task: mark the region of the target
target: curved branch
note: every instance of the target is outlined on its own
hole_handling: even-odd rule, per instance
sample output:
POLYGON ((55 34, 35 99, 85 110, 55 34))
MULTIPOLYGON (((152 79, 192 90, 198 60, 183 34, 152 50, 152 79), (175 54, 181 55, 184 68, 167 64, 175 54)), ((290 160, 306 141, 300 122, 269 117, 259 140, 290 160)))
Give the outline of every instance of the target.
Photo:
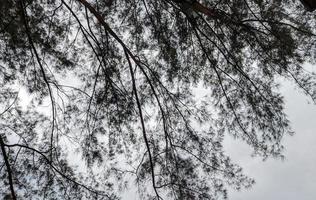
MULTIPOLYGON (((21 144, 7 144, 3 143, 3 146, 10 147, 18 147, 27 149, 32 151, 38 154, 44 158, 44 159, 50 167, 62 177, 71 182, 85 189, 94 194, 107 197, 109 199, 111 199, 108 195, 104 194, 89 187, 83 184, 78 182, 70 177, 66 175, 62 172, 55 166, 53 164, 47 156, 42 152, 34 148, 21 144)), ((0 143, 2 140, 1 138, 0 143)))
POLYGON ((1 136, 0 137, 0 145, 4 161, 6 166, 8 177, 10 188, 11 194, 11 198, 14 200, 18 199, 16 197, 16 195, 14 189, 12 173, 11 167, 10 165, 8 156, 5 149, 5 145, 3 140, 1 136))
POLYGON ((152 156, 146 131, 142 111, 141 104, 138 96, 134 74, 130 60, 128 55, 126 51, 125 50, 125 54, 128 62, 130 73, 132 80, 133 89, 135 96, 136 101, 139 113, 142 129, 143 133, 143 137, 145 142, 149 157, 149 160, 151 168, 152 182, 154 190, 158 199, 162 199, 161 198, 158 193, 156 186, 155 180, 154 163, 152 156))

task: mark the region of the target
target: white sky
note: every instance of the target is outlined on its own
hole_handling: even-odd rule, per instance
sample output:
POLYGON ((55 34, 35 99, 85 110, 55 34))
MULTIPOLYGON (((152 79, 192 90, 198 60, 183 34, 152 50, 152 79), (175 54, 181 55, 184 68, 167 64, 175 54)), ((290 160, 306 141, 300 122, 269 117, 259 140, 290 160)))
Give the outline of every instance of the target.
MULTIPOLYGON (((285 102, 286 112, 291 122, 292 127, 296 134, 285 138, 284 143, 285 149, 284 153, 286 157, 284 161, 272 159, 263 162, 261 158, 254 158, 250 156, 251 150, 249 146, 237 140, 230 139, 226 139, 224 144, 227 154, 230 155, 233 161, 241 166, 246 174, 255 179, 256 183, 253 187, 248 190, 237 191, 229 190, 229 200, 316 200, 316 105, 312 103, 310 99, 296 89, 290 83, 285 83, 281 89, 282 93, 285 97, 285 102)), ((132 200, 137 199, 135 188, 123 194, 123 200, 132 200)), ((21 95, 26 96, 25 91, 21 90, 21 95)), ((28 100, 25 100, 24 105, 29 104, 28 100)), ((198 93, 203 94, 203 89, 198 93)))
POLYGON ((284 143, 286 149, 284 153, 286 157, 285 161, 270 159, 264 162, 258 158, 251 158, 250 155, 251 152, 248 146, 231 140, 225 142, 228 154, 231 155, 232 159, 242 166, 245 173, 254 178, 256 183, 251 189, 238 192, 234 191, 229 192, 229 199, 234 200, 316 200, 316 105, 308 102, 311 102, 305 95, 296 90, 290 84, 286 84, 281 90, 285 97, 285 102, 286 112, 291 122, 293 130, 297 133, 294 136, 285 138, 284 143))
MULTIPOLYGON (((247 190, 237 191, 229 189, 229 200, 316 200, 316 105, 305 95, 300 90, 295 89, 294 85, 287 82, 282 82, 281 92, 285 98, 285 110, 291 122, 291 126, 295 132, 295 136, 287 136, 284 140, 285 152, 284 150, 285 160, 278 160, 271 158, 265 161, 260 158, 251 157, 251 150, 248 145, 237 140, 229 138, 224 141, 225 152, 231 157, 233 162, 238 164, 243 168, 244 173, 255 179, 256 182, 253 187, 247 190)), ((135 188, 123 194, 123 200, 137 200, 135 188)), ((197 92, 203 93, 203 89, 197 92)))

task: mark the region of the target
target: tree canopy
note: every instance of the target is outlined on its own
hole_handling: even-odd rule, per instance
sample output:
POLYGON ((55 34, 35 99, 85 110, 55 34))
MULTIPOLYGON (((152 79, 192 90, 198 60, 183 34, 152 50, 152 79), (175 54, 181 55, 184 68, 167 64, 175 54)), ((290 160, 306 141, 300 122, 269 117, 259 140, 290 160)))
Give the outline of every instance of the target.
POLYGON ((223 140, 227 135, 245 141, 253 150, 253 154, 264 157, 282 157, 282 137, 292 133, 284 108, 284 101, 278 90, 278 79, 282 77, 292 81, 314 101, 316 97, 316 76, 302 67, 305 62, 315 64, 316 55, 315 14, 305 10, 299 0, 137 0, 2 0, 0 6, 0 147, 0 195, 7 199, 119 199, 121 192, 127 187, 138 190, 140 199, 226 199, 228 188, 240 189, 249 187, 255 182, 243 173, 241 167, 235 164, 223 151, 223 140), (206 92, 204 98, 195 91, 202 87, 206 92), (26 99, 30 100, 26 107, 21 102, 26 99), (20 95, 22 89, 27 91, 27 95, 20 95))

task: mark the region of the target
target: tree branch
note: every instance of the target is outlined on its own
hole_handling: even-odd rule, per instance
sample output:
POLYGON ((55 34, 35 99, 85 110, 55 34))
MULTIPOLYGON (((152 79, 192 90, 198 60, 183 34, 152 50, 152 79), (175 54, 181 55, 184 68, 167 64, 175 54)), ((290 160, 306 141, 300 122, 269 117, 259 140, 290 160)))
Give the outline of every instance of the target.
POLYGON ((2 136, 0 136, 0 144, 3 157, 6 167, 7 171, 9 184, 10 186, 11 196, 12 200, 16 200, 17 199, 16 196, 14 189, 12 173, 11 167, 10 165, 8 156, 5 149, 5 146, 2 136))

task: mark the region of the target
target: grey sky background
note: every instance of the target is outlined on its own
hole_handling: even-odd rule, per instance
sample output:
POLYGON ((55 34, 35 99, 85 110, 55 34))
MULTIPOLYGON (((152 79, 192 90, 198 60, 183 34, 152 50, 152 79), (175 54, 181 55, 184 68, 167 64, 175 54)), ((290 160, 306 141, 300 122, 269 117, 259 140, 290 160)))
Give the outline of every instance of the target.
MULTIPOLYGON (((251 150, 249 146, 239 140, 235 140, 228 136, 224 142, 225 151, 235 163, 239 164, 243 169, 245 174, 255 179, 256 183, 253 187, 247 190, 235 191, 232 189, 229 190, 229 200, 316 200, 316 105, 305 95, 299 90, 294 88, 294 84, 282 81, 281 91, 285 98, 285 108, 295 134, 294 136, 286 136, 283 143, 285 147, 284 155, 286 156, 285 160, 278 160, 271 158, 265 161, 258 157, 251 157, 251 150)), ((129 190, 122 194, 123 200, 138 200, 136 185, 129 190)), ((22 98, 22 105, 26 106, 32 98, 22 98)), ((20 95, 27 97, 26 91, 20 89, 20 95)), ((202 88, 197 94, 202 96, 206 93, 202 88)), ((313 66, 313 71, 316 71, 316 66, 313 66)))
POLYGON ((243 167, 245 173, 254 178, 256 183, 251 189, 238 192, 230 190, 229 196, 231 200, 316 200, 316 105, 312 103, 310 99, 303 94, 291 84, 282 82, 281 92, 285 97, 285 106, 286 112, 291 122, 292 127, 295 132, 295 136, 285 137, 284 143, 285 149, 284 154, 286 157, 284 161, 272 159, 263 162, 261 158, 254 158, 250 157, 251 151, 246 144, 230 139, 225 140, 225 147, 227 152, 232 158, 236 162, 243 167))
MULTIPOLYGON (((243 142, 227 137, 224 142, 225 151, 232 158, 233 162, 239 164, 243 169, 245 174, 255 179, 256 182, 252 188, 239 191, 232 189, 229 190, 229 200, 316 200, 316 106, 310 99, 291 83, 287 81, 280 81, 281 86, 280 90, 282 95, 284 95, 285 105, 285 110, 291 123, 292 128, 295 133, 293 136, 285 136, 283 143, 285 147, 284 154, 285 160, 270 158, 264 162, 261 157, 251 157, 252 150, 248 145, 243 142)), ((129 188, 131 189, 122 195, 122 200, 138 200, 136 188, 129 188)), ((316 71, 316 66, 306 66, 309 70, 316 71)), ((204 95, 205 90, 201 89, 197 95, 204 95)))

